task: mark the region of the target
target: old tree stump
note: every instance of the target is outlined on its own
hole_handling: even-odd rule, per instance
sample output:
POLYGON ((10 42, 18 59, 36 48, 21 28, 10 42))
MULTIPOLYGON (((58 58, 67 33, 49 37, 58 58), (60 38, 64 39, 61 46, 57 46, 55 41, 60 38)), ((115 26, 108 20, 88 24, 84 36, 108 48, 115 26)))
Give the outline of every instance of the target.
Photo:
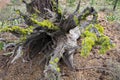
MULTIPOLYGON (((19 45, 16 45, 15 50, 13 50, 13 54, 9 56, 13 58, 14 59, 10 60, 10 64, 20 57, 22 57, 25 59, 22 61, 29 61, 36 57, 36 56, 41 54, 44 55, 40 62, 44 61, 46 62, 44 72, 44 79, 41 80, 61 80, 60 77, 61 76, 60 71, 58 64, 61 58, 65 62, 69 69, 74 70, 76 70, 74 66, 73 59, 74 54, 78 48, 82 47, 77 44, 77 41, 80 37, 85 31, 88 26, 91 25, 97 24, 97 17, 98 17, 97 13, 93 7, 88 7, 84 9, 81 13, 79 13, 80 1, 79 2, 76 9, 73 13, 69 14, 66 14, 65 11, 63 12, 60 10, 59 5, 59 0, 33 0, 29 3, 23 0, 23 4, 24 2, 26 5, 27 13, 28 11, 29 15, 23 14, 21 11, 17 10, 16 11, 24 20, 28 27, 32 26, 33 27, 32 29, 33 31, 27 35, 25 40, 19 43, 19 45), (92 16, 92 19, 90 20, 85 19, 89 16, 92 16), (37 19, 33 17, 34 15, 37 16, 37 19)), ((97 37, 98 38, 101 37, 101 34, 97 28, 91 27, 93 28, 89 29, 90 33, 94 33, 95 35, 95 40, 93 36, 92 38, 95 43, 97 37)), ((13 34, 21 35, 21 33, 19 33, 19 30, 10 30, 12 29, 8 30, 13 34)), ((93 46, 94 44, 90 45, 93 46)), ((16 37, 21 37, 19 36, 18 36, 16 37)), ((84 54, 82 55, 87 55, 85 54, 84 54)))

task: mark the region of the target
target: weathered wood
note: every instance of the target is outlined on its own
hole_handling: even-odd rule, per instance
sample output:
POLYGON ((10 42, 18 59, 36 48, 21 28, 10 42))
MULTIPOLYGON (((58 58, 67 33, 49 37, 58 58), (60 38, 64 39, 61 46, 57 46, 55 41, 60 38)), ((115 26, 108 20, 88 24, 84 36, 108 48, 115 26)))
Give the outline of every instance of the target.
POLYGON ((77 44, 77 40, 81 35, 81 33, 85 30, 86 26, 94 22, 96 22, 97 18, 97 13, 92 6, 90 9, 88 6, 78 17, 78 21, 80 21, 86 18, 87 16, 92 15, 94 16, 90 22, 85 22, 82 24, 83 23, 76 24, 76 22, 74 20, 74 14, 71 14, 67 19, 63 20, 63 22, 61 25, 61 21, 59 26, 60 28, 60 30, 52 32, 48 32, 43 28, 38 29, 36 33, 32 34, 26 41, 23 47, 24 47, 25 52, 24 57, 27 57, 27 59, 31 59, 35 57, 35 55, 38 55, 38 53, 43 53, 41 54, 45 55, 46 63, 44 73, 45 73, 45 77, 47 80, 52 79, 50 80, 55 80, 60 78, 60 72, 58 70, 58 65, 57 65, 60 59, 62 58, 63 60, 66 64, 71 70, 74 70, 73 57, 74 54, 77 48, 79 48, 79 46, 77 44), (56 62, 55 63, 56 58, 58 61, 56 62), (76 26, 79 25, 80 24, 80 26, 76 26), (43 44, 44 43, 46 44, 43 44))

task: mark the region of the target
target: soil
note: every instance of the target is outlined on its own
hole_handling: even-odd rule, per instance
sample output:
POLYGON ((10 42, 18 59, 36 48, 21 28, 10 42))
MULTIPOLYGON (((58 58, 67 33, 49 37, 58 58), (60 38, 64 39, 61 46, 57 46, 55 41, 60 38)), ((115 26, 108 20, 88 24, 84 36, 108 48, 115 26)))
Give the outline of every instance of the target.
POLYGON ((10 3, 10 0, 0 0, 0 9, 1 9, 7 6, 8 3, 10 3))
MULTIPOLYGON (((106 35, 110 37, 113 42, 114 44, 115 42, 115 48, 114 48, 106 53, 107 54, 100 55, 102 54, 98 54, 98 49, 99 48, 95 47, 94 48, 90 54, 91 55, 85 58, 80 56, 80 54, 78 51, 74 56, 74 66, 75 66, 77 70, 75 71, 70 70, 65 64, 61 61, 59 65, 61 69, 62 79, 63 80, 120 80, 120 45, 120 24, 118 23, 114 23, 106 21, 105 16, 106 15, 102 12, 100 12, 99 15, 99 20, 100 24, 104 26, 105 32, 106 35)), ((5 63, 3 62, 7 62, 7 58, 9 58, 5 56, 1 56, 0 59, 0 80, 40 80, 40 79, 42 80, 42 78, 44 74, 43 72, 44 68, 44 62, 40 64, 40 61, 42 56, 38 56, 31 61, 26 63, 23 62, 21 58, 15 62, 15 63, 8 66, 3 66, 1 65, 5 63)), ((79 40, 78 42, 80 45, 81 41, 81 40, 79 40)), ((1 51, 0 54, 2 55, 4 52, 1 51)))

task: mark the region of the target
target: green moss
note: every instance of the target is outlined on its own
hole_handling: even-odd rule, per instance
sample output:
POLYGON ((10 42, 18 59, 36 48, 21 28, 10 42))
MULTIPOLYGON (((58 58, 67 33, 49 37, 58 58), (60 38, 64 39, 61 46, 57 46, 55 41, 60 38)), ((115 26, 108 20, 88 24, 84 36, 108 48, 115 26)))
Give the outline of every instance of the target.
POLYGON ((59 67, 56 69, 58 73, 59 71, 60 73, 60 68, 59 67))
POLYGON ((0 50, 3 50, 4 44, 3 42, 0 42, 0 50))
POLYGON ((56 26, 53 24, 53 23, 48 20, 44 20, 41 22, 40 22, 33 18, 30 19, 34 22, 34 23, 40 25, 38 26, 47 27, 48 29, 52 29, 57 30, 60 28, 56 26))
POLYGON ((18 26, 11 26, 13 27, 8 27, 2 28, 1 27, 0 32, 12 32, 12 31, 20 33, 22 35, 27 35, 33 32, 33 27, 31 26, 27 28, 22 28, 18 26))
POLYGON ((108 36, 103 35, 99 38, 98 42, 99 40, 99 43, 102 43, 100 44, 101 48, 99 52, 100 54, 104 54, 105 53, 109 50, 114 47, 114 44, 112 44, 108 36))
POLYGON ((97 40, 96 34, 91 32, 87 30, 83 33, 84 37, 89 37, 95 41, 97 40))
POLYGON ((27 37, 25 37, 33 32, 33 27, 31 26, 26 28, 22 28, 18 26, 13 26, 11 27, 5 27, 0 29, 0 33, 3 32, 16 32, 20 34, 21 36, 20 35, 20 40, 18 41, 22 42, 25 41, 27 37))
POLYGON ((74 15, 74 20, 77 25, 78 25, 79 21, 77 17, 75 16, 74 15))
POLYGON ((98 30, 100 34, 103 34, 104 33, 104 29, 103 26, 102 26, 99 24, 95 24, 95 26, 94 27, 98 30))
POLYGON ((57 58, 55 58, 54 61, 56 63, 58 63, 59 59, 57 58))
POLYGON ((20 11, 19 10, 15 10, 16 12, 16 14, 20 14, 20 11))
POLYGON ((60 8, 58 8, 58 14, 62 15, 62 12, 60 8))
POLYGON ((96 28, 99 32, 101 34, 105 33, 104 32, 104 30, 103 26, 102 26, 99 24, 93 24, 95 25, 91 24, 85 29, 89 31, 90 31, 92 27, 96 28))
POLYGON ((25 35, 20 37, 20 42, 22 42, 26 40, 27 38, 25 35))
POLYGON ((96 39, 97 41, 97 36, 93 33, 89 31, 86 31, 83 33, 85 38, 82 40, 82 45, 81 56, 85 56, 89 55, 90 52, 95 43, 96 39))
POLYGON ((89 55, 90 52, 93 46, 99 45, 101 47, 99 51, 100 54, 104 54, 105 53, 109 50, 114 47, 114 46, 113 42, 112 44, 110 38, 108 36, 104 35, 104 28, 99 24, 93 24, 95 25, 91 24, 85 29, 85 30, 83 34, 82 35, 84 39, 82 41, 82 45, 81 56, 85 56, 89 55), (98 38, 97 35, 95 32, 91 32, 91 28, 92 30, 93 28, 97 29, 97 30, 100 35, 98 38))
POLYGON ((52 65, 56 64, 52 61, 49 63, 52 65))
POLYGON ((34 13, 34 14, 31 15, 32 18, 37 19, 38 17, 38 15, 34 13))
POLYGON ((51 67, 58 72, 60 72, 60 69, 57 64, 59 60, 59 58, 55 58, 52 62, 51 60, 50 63, 52 66, 51 67))
POLYGON ((53 3, 52 10, 58 14, 58 16, 61 16, 62 15, 62 11, 59 6, 59 4, 56 4, 58 3, 54 0, 52 0, 52 5, 53 3))

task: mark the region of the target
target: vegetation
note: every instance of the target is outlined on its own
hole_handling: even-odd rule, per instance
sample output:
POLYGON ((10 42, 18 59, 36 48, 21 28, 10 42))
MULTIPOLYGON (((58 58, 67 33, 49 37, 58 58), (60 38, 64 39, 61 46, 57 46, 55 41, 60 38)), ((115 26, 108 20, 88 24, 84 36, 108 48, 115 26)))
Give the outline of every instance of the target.
POLYGON ((88 55, 92 49, 93 46, 95 46, 99 45, 101 47, 99 53, 104 54, 105 53, 112 48, 114 44, 113 44, 109 38, 109 37, 104 35, 104 31, 103 27, 99 24, 93 24, 95 25, 91 24, 86 28, 86 30, 83 34, 84 38, 82 42, 82 46, 81 55, 84 56, 88 55), (94 30, 95 31, 92 30, 93 28, 94 30))
POLYGON ((0 50, 3 50, 4 44, 3 42, 0 42, 0 50))

